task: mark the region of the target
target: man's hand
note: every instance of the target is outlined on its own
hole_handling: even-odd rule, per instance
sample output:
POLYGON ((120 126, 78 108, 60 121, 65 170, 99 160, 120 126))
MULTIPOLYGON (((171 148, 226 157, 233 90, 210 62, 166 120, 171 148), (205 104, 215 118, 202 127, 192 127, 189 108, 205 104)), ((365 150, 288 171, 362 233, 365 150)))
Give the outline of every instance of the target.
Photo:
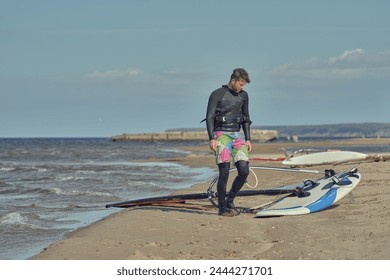
POLYGON ((209 145, 211 150, 215 152, 216 152, 217 148, 217 141, 215 139, 211 139, 210 141, 210 145, 209 145))
POLYGON ((246 144, 248 152, 251 152, 252 150, 251 142, 248 140, 247 139, 246 144))

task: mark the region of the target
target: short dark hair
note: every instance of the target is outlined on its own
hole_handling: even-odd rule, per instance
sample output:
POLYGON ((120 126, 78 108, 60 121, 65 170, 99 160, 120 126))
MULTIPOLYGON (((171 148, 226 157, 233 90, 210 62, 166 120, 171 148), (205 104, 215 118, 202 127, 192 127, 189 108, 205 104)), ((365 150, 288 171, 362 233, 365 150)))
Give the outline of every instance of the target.
POLYGON ((245 69, 241 68, 238 68, 234 69, 230 79, 232 80, 233 79, 238 80, 242 79, 246 81, 248 83, 250 83, 249 75, 247 71, 245 69))

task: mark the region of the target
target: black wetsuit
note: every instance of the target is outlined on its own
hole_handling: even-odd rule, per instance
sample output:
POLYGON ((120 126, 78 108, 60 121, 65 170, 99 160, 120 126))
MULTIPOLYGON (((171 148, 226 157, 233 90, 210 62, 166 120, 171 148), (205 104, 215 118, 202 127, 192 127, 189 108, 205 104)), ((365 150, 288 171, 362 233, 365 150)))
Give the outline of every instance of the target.
MULTIPOLYGON (((250 126, 251 122, 249 117, 248 102, 249 101, 247 91, 242 91, 237 93, 232 90, 226 85, 225 85, 211 93, 208 103, 206 118, 206 122, 209 140, 215 139, 214 131, 235 132, 239 132, 242 126, 246 142, 250 139, 250 126)), ((217 187, 219 210, 220 215, 225 213, 229 209, 235 209, 233 202, 233 200, 244 184, 249 174, 249 170, 248 161, 241 160, 236 162, 236 165, 238 173, 227 196, 226 195, 226 187, 229 176, 230 162, 218 164, 219 175, 217 187)))
POLYGON ((248 95, 246 91, 242 91, 239 93, 234 92, 225 85, 211 93, 208 103, 206 118, 206 122, 209 140, 214 139, 214 131, 221 131, 234 132, 239 131, 242 126, 245 137, 245 140, 250 140, 250 125, 248 105, 248 95))

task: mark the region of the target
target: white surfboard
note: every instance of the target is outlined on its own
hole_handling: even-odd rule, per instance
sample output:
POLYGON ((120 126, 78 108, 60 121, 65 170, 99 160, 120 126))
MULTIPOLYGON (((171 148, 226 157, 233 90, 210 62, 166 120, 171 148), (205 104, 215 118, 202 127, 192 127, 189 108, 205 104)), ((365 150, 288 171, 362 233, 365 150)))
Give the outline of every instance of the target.
POLYGON ((327 151, 325 152, 321 152, 315 153, 299 156, 286 158, 282 163, 283 164, 296 167, 301 166, 310 166, 317 165, 334 163, 341 162, 345 162, 349 160, 355 161, 360 159, 363 160, 369 156, 366 154, 357 152, 349 151, 327 151))
POLYGON ((283 215, 302 215, 317 212, 328 208, 352 191, 358 184, 360 182, 361 176, 358 172, 342 172, 328 178, 322 178, 316 181, 313 181, 309 184, 302 183, 300 187, 303 189, 302 195, 298 194, 293 194, 280 198, 257 212, 255 217, 285 216, 283 215))

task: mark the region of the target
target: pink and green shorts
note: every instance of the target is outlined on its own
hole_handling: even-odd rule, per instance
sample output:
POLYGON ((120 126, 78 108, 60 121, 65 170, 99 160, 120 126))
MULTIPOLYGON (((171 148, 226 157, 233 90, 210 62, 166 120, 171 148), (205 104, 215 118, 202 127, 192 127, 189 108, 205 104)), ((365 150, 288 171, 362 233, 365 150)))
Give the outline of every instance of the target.
POLYGON ((230 162, 233 161, 234 163, 241 160, 248 161, 249 159, 249 155, 245 141, 241 133, 239 132, 230 132, 216 131, 216 137, 217 145, 216 158, 217 164, 230 162))

